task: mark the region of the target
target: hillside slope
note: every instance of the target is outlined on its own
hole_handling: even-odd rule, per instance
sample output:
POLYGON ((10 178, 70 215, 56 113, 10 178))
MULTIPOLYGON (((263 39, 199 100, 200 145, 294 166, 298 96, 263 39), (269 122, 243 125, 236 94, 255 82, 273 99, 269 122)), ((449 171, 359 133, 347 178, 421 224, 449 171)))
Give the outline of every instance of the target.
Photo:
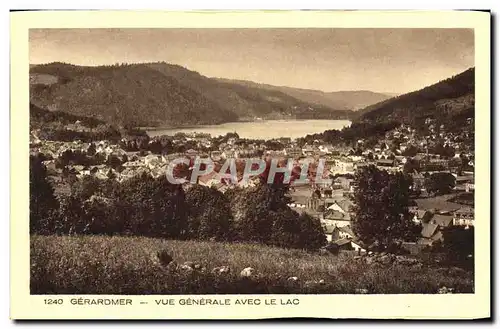
POLYGON ((337 111, 337 109, 323 105, 305 101, 278 90, 268 90, 249 85, 244 85, 228 80, 209 78, 193 71, 188 70, 180 66, 162 62, 160 63, 151 63, 148 66, 166 75, 174 78, 180 83, 198 92, 215 103, 219 106, 237 114, 240 119, 249 120, 253 119, 257 117, 269 119, 285 119, 289 118, 308 119, 343 119, 350 118, 351 114, 349 111, 337 111))
POLYGON ((474 117, 474 90, 475 86, 474 73, 474 68, 471 68, 459 74, 419 90, 386 100, 367 107, 359 111, 359 116, 355 121, 367 121, 380 122, 397 121, 410 123, 421 120, 425 118, 432 118, 441 121, 447 121, 459 118, 474 117))
POLYGON ((30 96, 31 102, 38 106, 51 110, 57 110, 84 116, 89 116, 117 124, 151 125, 168 124, 176 125, 189 124, 214 124, 229 121, 236 120, 237 116, 231 112, 220 108, 195 91, 180 84, 174 79, 164 75, 142 64, 131 65, 89 67, 81 67, 60 63, 44 64, 31 69, 31 81, 30 96))
POLYGON ((80 115, 90 116, 116 124, 123 125, 127 124, 155 126, 175 126, 219 123, 242 120, 252 120, 256 118, 271 119, 346 119, 352 118, 352 111, 337 111, 326 106, 308 103, 281 92, 243 86, 239 84, 222 82, 206 77, 177 65, 162 63, 157 63, 86 67, 60 63, 52 63, 30 67, 30 99, 33 104, 51 110, 57 110, 80 115))
POLYGON ((115 141, 121 139, 121 133, 118 127, 92 117, 86 117, 60 111, 50 111, 39 107, 30 103, 29 119, 30 132, 38 138, 55 141, 69 141, 80 140, 88 142, 105 139, 115 141))
POLYGON ((33 129, 38 129, 46 127, 48 125, 59 124, 57 125, 64 126, 72 124, 80 120, 81 125, 92 128, 105 124, 105 122, 94 118, 86 117, 75 115, 69 113, 57 111, 49 111, 41 108, 31 103, 30 104, 30 110, 29 114, 30 118, 30 127, 33 129))
POLYGON ((380 102, 394 96, 390 94, 378 93, 366 90, 348 91, 325 92, 319 90, 295 88, 284 86, 277 86, 266 84, 261 84, 250 81, 241 80, 217 79, 217 80, 228 83, 238 84, 249 87, 262 89, 272 91, 278 91, 305 102, 329 107, 333 109, 346 111, 347 110, 355 111, 366 106, 380 102))

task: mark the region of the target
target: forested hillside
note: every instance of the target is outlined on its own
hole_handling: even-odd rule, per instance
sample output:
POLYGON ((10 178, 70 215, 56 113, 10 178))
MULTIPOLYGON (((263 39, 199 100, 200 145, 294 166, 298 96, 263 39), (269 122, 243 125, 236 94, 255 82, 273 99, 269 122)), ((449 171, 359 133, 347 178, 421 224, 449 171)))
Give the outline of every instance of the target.
POLYGON ((241 80, 219 79, 219 81, 238 84, 249 87, 262 89, 272 91, 278 91, 305 102, 329 107, 341 111, 355 111, 365 107, 393 97, 392 94, 379 93, 366 90, 338 91, 330 92, 325 92, 320 90, 295 88, 284 86, 277 86, 257 83, 250 81, 241 80))
POLYGON ((327 106, 308 103, 279 91, 250 87, 235 83, 223 82, 206 77, 177 65, 160 62, 145 64, 127 64, 107 66, 88 67, 59 63, 42 64, 30 67, 30 101, 41 108, 92 117, 119 125, 156 126, 176 126, 206 124, 215 124, 232 121, 261 119, 351 119, 353 112, 344 110, 338 111, 327 106))
POLYGON ((90 67, 81 67, 59 63, 53 63, 33 67, 30 73, 45 74, 45 81, 49 75, 57 78, 57 82, 48 84, 32 83, 30 93, 31 102, 43 108, 71 113, 96 118, 117 124, 153 125, 168 124, 174 125, 191 124, 213 124, 230 121, 237 120, 237 116, 232 112, 221 108, 193 90, 182 85, 173 78, 167 76, 142 64, 90 67))
POLYGON ((474 73, 474 68, 471 68, 459 74, 422 89, 383 101, 367 107, 359 112, 360 114, 356 121, 386 122, 395 121, 415 124, 426 118, 430 118, 435 119, 440 122, 447 122, 451 124, 462 124, 467 117, 474 117, 474 107, 475 103, 474 90, 475 86, 474 73))

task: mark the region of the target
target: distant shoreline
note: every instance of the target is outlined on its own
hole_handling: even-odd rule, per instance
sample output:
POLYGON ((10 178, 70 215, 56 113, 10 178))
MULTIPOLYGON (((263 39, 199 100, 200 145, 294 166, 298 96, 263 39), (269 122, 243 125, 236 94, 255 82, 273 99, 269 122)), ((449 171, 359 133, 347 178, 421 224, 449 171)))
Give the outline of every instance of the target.
POLYGON ((278 122, 283 121, 294 121, 298 122, 305 121, 348 121, 352 123, 352 120, 346 119, 264 119, 260 120, 248 120, 230 121, 216 124, 188 125, 167 125, 147 127, 137 127, 137 129, 148 131, 169 130, 182 129, 186 129, 203 128, 210 127, 221 126, 225 124, 250 123, 254 122, 255 123, 274 121, 278 122))

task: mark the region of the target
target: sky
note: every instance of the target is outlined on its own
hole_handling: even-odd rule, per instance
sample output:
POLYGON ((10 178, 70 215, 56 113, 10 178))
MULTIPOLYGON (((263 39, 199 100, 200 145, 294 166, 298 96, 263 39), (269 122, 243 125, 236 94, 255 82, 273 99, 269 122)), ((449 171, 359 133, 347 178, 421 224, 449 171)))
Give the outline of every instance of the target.
POLYGON ((399 94, 416 90, 461 72, 474 65, 474 30, 460 29, 352 29, 342 28, 330 29, 318 28, 296 29, 95 29, 31 29, 29 37, 30 65, 60 61, 77 65, 97 65, 121 63, 135 63, 163 61, 183 66, 206 76, 248 80, 269 84, 327 91, 354 90, 366 90, 399 94))

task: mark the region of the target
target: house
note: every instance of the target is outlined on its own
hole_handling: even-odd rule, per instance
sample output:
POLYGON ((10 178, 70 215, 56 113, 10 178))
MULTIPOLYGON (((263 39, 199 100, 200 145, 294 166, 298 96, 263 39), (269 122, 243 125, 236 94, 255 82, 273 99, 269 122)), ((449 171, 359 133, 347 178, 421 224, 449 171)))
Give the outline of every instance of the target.
POLYGON ((226 159, 234 158, 235 156, 235 150, 233 149, 225 149, 223 153, 222 152, 222 157, 226 159))
POLYGON ((395 160, 385 159, 387 160, 382 159, 378 159, 380 160, 377 160, 376 165, 380 167, 394 167, 396 165, 395 160))
POLYGON ((334 234, 336 231, 337 227, 334 225, 323 224, 323 227, 327 242, 331 242, 335 240, 334 238, 334 234))
POLYGON ((168 163, 178 158, 182 158, 186 157, 182 154, 178 153, 171 153, 169 154, 162 154, 162 162, 168 163))
POLYGON ((219 182, 225 185, 234 185, 238 184, 240 180, 237 175, 234 175, 234 176, 230 173, 217 173, 217 176, 214 178, 216 178, 220 181, 219 182))
POLYGON ((332 243, 338 246, 339 250, 343 250, 354 251, 359 253, 363 252, 364 253, 367 251, 365 247, 363 247, 362 243, 359 242, 352 239, 343 238, 335 241, 332 243))
POLYGON ((349 226, 351 223, 349 214, 345 214, 339 211, 329 209, 324 212, 324 213, 320 215, 321 222, 325 225, 329 226, 333 226, 340 227, 349 226))
POLYGON ((211 172, 206 174, 198 177, 198 184, 209 187, 214 186, 220 183, 220 179, 217 179, 217 177, 218 173, 214 171, 211 172))
POLYGON ((399 155, 397 156, 395 156, 395 161, 396 159, 397 163, 405 164, 407 161, 407 157, 399 155))
POLYGON ((363 156, 357 155, 349 155, 348 158, 354 162, 358 162, 363 160, 364 158, 363 156))
POLYGON ((474 209, 470 207, 462 207, 454 212, 453 217, 453 225, 458 226, 474 226, 474 209))
POLYGON ((54 160, 45 160, 47 161, 43 161, 42 163, 48 171, 56 171, 56 165, 54 160))
POLYGON ((340 240, 338 239, 352 239, 354 238, 354 234, 350 227, 351 226, 343 226, 339 227, 334 224, 328 223, 323 223, 323 226, 325 233, 328 242, 340 240))
POLYGON ((188 158, 193 158, 197 156, 198 155, 198 151, 197 151, 193 149, 190 149, 186 151, 185 154, 188 158))
POLYGON ((414 191, 423 191, 425 186, 425 176, 421 173, 415 171, 411 174, 412 180, 412 184, 411 189, 414 191))
POLYGON ((334 179, 334 184, 338 184, 344 190, 348 191, 352 190, 352 185, 354 181, 354 179, 343 177, 338 177, 334 179))
POLYGON ((422 224, 421 236, 425 238, 431 238, 436 232, 439 226, 437 224, 431 223, 427 223, 423 225, 422 224))
POLYGON ((338 227, 336 228, 338 233, 339 238, 343 238, 352 239, 355 237, 354 234, 349 224, 348 226, 338 227))
POLYGON ((430 246, 436 242, 437 241, 442 241, 443 239, 443 235, 440 229, 439 225, 430 222, 428 223, 424 223, 422 226, 421 237, 418 241, 417 243, 421 245, 425 245, 430 246))
POLYGON ((365 162, 358 162, 354 164, 354 168, 356 171, 361 170, 364 168, 368 167, 369 165, 369 163, 365 162))
POLYGON ((461 184, 472 183, 473 185, 474 181, 474 176, 472 175, 461 175, 463 176, 453 175, 456 176, 455 179, 456 184, 461 184))
POLYGON ((258 176, 254 176, 244 180, 240 180, 238 184, 239 187, 243 187, 244 188, 257 186, 260 180, 260 177, 258 176))
POLYGON ((328 189, 323 189, 321 192, 321 196, 324 198, 331 198, 333 193, 333 192, 332 188, 326 188, 328 189))
POLYGON ((352 208, 354 205, 354 203, 348 199, 347 198, 343 198, 336 201, 336 204, 342 209, 344 213, 349 214, 352 212, 352 208))
POLYGON ((336 246, 337 245, 339 250, 351 250, 353 249, 351 244, 351 240, 346 238, 342 238, 344 239, 339 239, 333 242, 336 246))
POLYGON ((331 154, 333 150, 333 146, 331 145, 320 145, 318 148, 320 149, 318 150, 327 154, 331 154))
POLYGON ((413 217, 412 220, 416 223, 418 224, 421 223, 423 218, 427 212, 427 210, 420 209, 416 209, 414 210, 410 210, 411 213, 413 213, 413 217))
POLYGON ((152 154, 150 154, 144 157, 144 163, 148 166, 152 165, 153 164, 157 164, 164 161, 161 160, 161 157, 158 155, 152 154))
POLYGON ((252 158, 257 157, 258 153, 256 150, 250 149, 249 150, 245 149, 243 150, 239 150, 236 152, 234 153, 238 153, 236 155, 237 158, 252 158))
POLYGON ((428 154, 426 153, 418 153, 412 158, 415 162, 416 161, 421 165, 422 165, 426 162, 428 158, 428 154))
POLYGON ((345 198, 339 199, 328 198, 324 200, 325 204, 325 209, 330 210, 337 211, 345 215, 349 215, 351 213, 353 204, 349 199, 345 198))
POLYGON ((475 187, 474 183, 466 183, 465 186, 465 191, 467 192, 474 191, 475 187))
POLYGON ((42 142, 41 141, 38 136, 36 136, 32 131, 30 134, 30 145, 33 146, 37 145, 41 145, 42 142))
POLYGON ((468 192, 474 191, 475 187, 474 182, 474 176, 472 175, 467 175, 459 176, 453 175, 456 176, 455 181, 456 184, 454 189, 456 190, 468 192))
POLYGON ((335 162, 334 166, 331 167, 330 172, 333 174, 344 174, 349 173, 353 174, 354 172, 354 162, 346 158, 342 158, 344 159, 336 159, 335 162))
POLYGON ((431 165, 437 165, 445 167, 443 168, 448 168, 449 162, 450 161, 446 159, 436 158, 432 158, 428 160, 431 165))
POLYGON ((453 221, 453 217, 449 215, 435 214, 434 214, 430 220, 429 223, 431 223, 439 226, 440 227, 448 227, 453 221))
POLYGON ((222 158, 222 152, 220 151, 212 151, 210 154, 211 159, 214 161, 220 161, 222 158))
POLYGON ((233 145, 237 142, 237 138, 233 137, 232 137, 228 139, 227 142, 228 145, 233 145))
POLYGON ((308 199, 307 202, 306 206, 307 208, 315 211, 318 210, 320 205, 322 205, 322 201, 318 198, 312 197, 308 199))
POLYGON ((313 156, 314 154, 314 150, 312 146, 310 145, 306 145, 302 150, 303 155, 308 156, 313 156))

